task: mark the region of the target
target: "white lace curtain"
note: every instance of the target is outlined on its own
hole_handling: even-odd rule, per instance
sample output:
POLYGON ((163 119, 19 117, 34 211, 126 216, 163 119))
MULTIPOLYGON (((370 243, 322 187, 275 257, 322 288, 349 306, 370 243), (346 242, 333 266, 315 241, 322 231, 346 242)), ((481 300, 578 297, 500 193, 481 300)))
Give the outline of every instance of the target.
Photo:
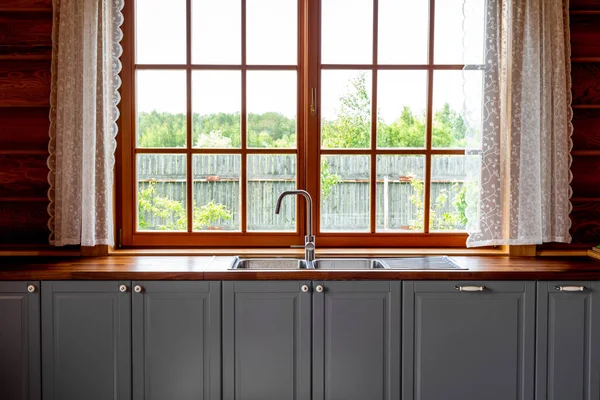
MULTIPOLYGON (((571 133, 570 56, 568 0, 487 0, 485 12, 485 38, 482 65, 465 67, 466 120, 470 121, 467 156, 468 172, 467 188, 468 246, 539 244, 545 242, 570 242, 570 165, 571 133), (473 69, 479 73, 479 95, 470 96, 468 92, 474 79, 473 69), (470 110, 477 109, 473 99, 483 105, 479 115, 473 116, 470 110)), ((465 26, 469 26, 470 12, 482 0, 465 0, 465 26)), ((466 29, 464 44, 478 42, 469 38, 470 32, 466 29)))
POLYGON ((85 246, 104 245, 114 245, 113 220, 113 177, 117 110, 120 65, 119 61, 123 0, 53 0, 54 17, 53 26, 52 82, 51 95, 49 159, 49 213, 50 243, 57 246, 81 244, 85 246))

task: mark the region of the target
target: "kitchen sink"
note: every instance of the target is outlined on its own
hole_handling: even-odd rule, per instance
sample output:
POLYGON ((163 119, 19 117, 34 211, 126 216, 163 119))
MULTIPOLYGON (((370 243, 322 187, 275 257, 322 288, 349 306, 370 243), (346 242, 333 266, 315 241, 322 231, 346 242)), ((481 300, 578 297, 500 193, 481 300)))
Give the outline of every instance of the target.
POLYGON ((337 269, 350 270, 358 270, 381 269, 390 268, 384 263, 380 259, 360 258, 338 258, 332 259, 326 258, 328 259, 316 259, 313 263, 315 269, 322 270, 333 270, 337 269))
POLYGON ((309 267, 306 261, 302 259, 284 258, 241 259, 236 257, 231 269, 262 270, 284 270, 305 269, 309 267))
POLYGON ((389 258, 382 258, 381 261, 387 265, 391 269, 416 270, 463 270, 468 269, 458 265, 453 259, 447 256, 427 256, 425 257, 411 257, 389 258))
POLYGON ((459 270, 463 270, 468 269, 458 265, 453 259, 447 256, 429 256, 425 257, 378 258, 321 258, 315 260, 311 263, 302 259, 290 258, 243 258, 235 257, 231 270, 292 270, 305 269, 328 270, 365 270, 388 269, 417 270, 446 270, 450 269, 459 270))

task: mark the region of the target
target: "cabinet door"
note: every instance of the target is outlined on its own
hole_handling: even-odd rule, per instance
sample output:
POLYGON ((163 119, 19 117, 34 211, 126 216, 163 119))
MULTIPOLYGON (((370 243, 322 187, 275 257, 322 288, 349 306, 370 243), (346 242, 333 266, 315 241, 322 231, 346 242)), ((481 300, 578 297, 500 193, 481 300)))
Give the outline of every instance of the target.
POLYGON ((538 303, 537 322, 538 326, 537 347, 536 399, 569 400, 600 400, 600 282, 538 282, 538 303))
POLYGON ((290 281, 224 281, 223 286, 223 400, 310 400, 311 330, 311 303, 310 282, 290 281), (303 285, 307 290, 302 292, 303 285))
POLYGON ((535 319, 535 282, 433 282, 403 282, 403 400, 446 400, 450 399, 473 400, 528 400, 533 399, 535 319), (481 288, 483 291, 468 291, 481 288))
POLYGON ((220 374, 221 368, 220 360, 221 356, 221 286, 221 282, 167 281, 163 282, 151 281, 135 282, 131 283, 134 289, 133 298, 133 400, 140 400, 211 400, 220 400, 221 388, 220 374))
POLYGON ((128 282, 88 282, 64 281, 64 282, 42 282, 42 356, 43 396, 44 400, 123 400, 131 398, 131 290, 128 282), (120 292, 120 285, 126 285, 126 291, 120 292))
POLYGON ((23 400, 39 400, 41 395, 40 354, 40 315, 39 282, 0 282, 0 399, 23 400))
POLYGON ((313 400, 398 400, 400 395, 400 320, 401 316, 400 301, 401 282, 397 281, 370 281, 352 282, 320 281, 313 284, 313 400))

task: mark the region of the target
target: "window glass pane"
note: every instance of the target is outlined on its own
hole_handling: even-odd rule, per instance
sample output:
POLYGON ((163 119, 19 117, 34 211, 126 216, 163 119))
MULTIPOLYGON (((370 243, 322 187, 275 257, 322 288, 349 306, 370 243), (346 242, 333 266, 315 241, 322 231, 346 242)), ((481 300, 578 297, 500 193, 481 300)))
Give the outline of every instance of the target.
POLYGON ((466 144, 466 134, 469 129, 480 129, 482 106, 482 71, 435 71, 434 75, 432 132, 433 148, 464 148, 466 144))
POLYGON ((237 71, 192 71, 192 78, 193 142, 193 147, 208 148, 241 148, 240 114, 241 106, 241 73, 237 71))
POLYGON ((322 70, 321 109, 321 142, 322 148, 371 148, 371 111, 372 75, 370 71, 335 70, 322 70))
POLYGON ((296 134, 297 90, 297 71, 247 71, 247 77, 248 147, 255 148, 297 148, 296 134))
POLYGON ((324 232, 364 232, 369 230, 370 224, 370 155, 328 155, 321 158, 321 217, 320 230, 324 232))
POLYGON ((151 147, 158 148, 177 148, 186 146, 186 133, 187 127, 186 110, 186 71, 168 71, 144 70, 136 72, 137 143, 137 147, 147 148, 151 147))
POLYGON ((486 1, 469 1, 465 3, 464 0, 436 0, 435 7, 435 25, 434 64, 481 64, 483 60, 485 12, 486 1))
POLYGON ((379 148, 423 148, 425 144, 427 101, 427 71, 378 71, 378 111, 377 144, 379 148))
POLYGON ((265 65, 269 64, 288 65, 297 65, 298 40, 297 25, 298 0, 246 0, 246 16, 247 32, 246 37, 247 49, 246 60, 248 64, 256 64, 265 65))
POLYGON ((296 189, 296 155, 268 154, 253 154, 247 156, 247 223, 249 231, 296 231, 296 201, 295 196, 288 196, 283 201, 279 216, 274 213, 278 196, 284 191, 296 189))
POLYGON ((177 154, 137 154, 137 179, 138 185, 137 199, 138 209, 137 213, 138 221, 137 227, 139 231, 187 231, 186 194, 186 156, 177 154))
POLYGON ((241 156, 237 154, 211 154, 209 155, 193 155, 193 199, 194 203, 193 218, 193 231, 204 230, 229 230, 240 231, 240 206, 241 156))
POLYGON ((321 0, 321 30, 322 34, 321 43, 321 63, 326 64, 367 64, 373 62, 373 0, 321 0))
POLYGON ((465 197, 466 189, 465 184, 466 172, 465 168, 466 162, 466 157, 454 155, 434 155, 432 158, 432 170, 430 220, 430 231, 464 230, 466 225, 466 218, 465 214, 466 206, 465 197))
POLYGON ((377 232, 402 231, 423 231, 424 213, 424 179, 425 159, 424 155, 377 155, 377 232))
POLYGON ((186 60, 186 0, 170 0, 167 7, 164 0, 136 0, 136 63, 141 64, 184 64, 186 60))
POLYGON ((196 64, 241 64, 241 0, 192 0, 192 61, 196 64))
POLYGON ((429 15, 429 0, 379 0, 378 16, 379 20, 378 31, 378 63, 383 64, 426 64, 428 55, 429 15))

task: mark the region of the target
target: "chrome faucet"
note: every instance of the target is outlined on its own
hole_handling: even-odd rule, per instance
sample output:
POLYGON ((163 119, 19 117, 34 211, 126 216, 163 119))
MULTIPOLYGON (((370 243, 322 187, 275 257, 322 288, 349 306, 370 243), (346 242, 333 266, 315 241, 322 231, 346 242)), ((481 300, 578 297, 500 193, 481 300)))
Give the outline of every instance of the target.
POLYGON ((307 206, 306 221, 305 252, 305 259, 310 266, 315 258, 315 238, 313 234, 312 223, 312 199, 310 195, 307 191, 303 190, 288 190, 290 191, 285 191, 280 194, 277 200, 275 214, 279 214, 283 198, 288 195, 302 195, 305 197, 307 206))

